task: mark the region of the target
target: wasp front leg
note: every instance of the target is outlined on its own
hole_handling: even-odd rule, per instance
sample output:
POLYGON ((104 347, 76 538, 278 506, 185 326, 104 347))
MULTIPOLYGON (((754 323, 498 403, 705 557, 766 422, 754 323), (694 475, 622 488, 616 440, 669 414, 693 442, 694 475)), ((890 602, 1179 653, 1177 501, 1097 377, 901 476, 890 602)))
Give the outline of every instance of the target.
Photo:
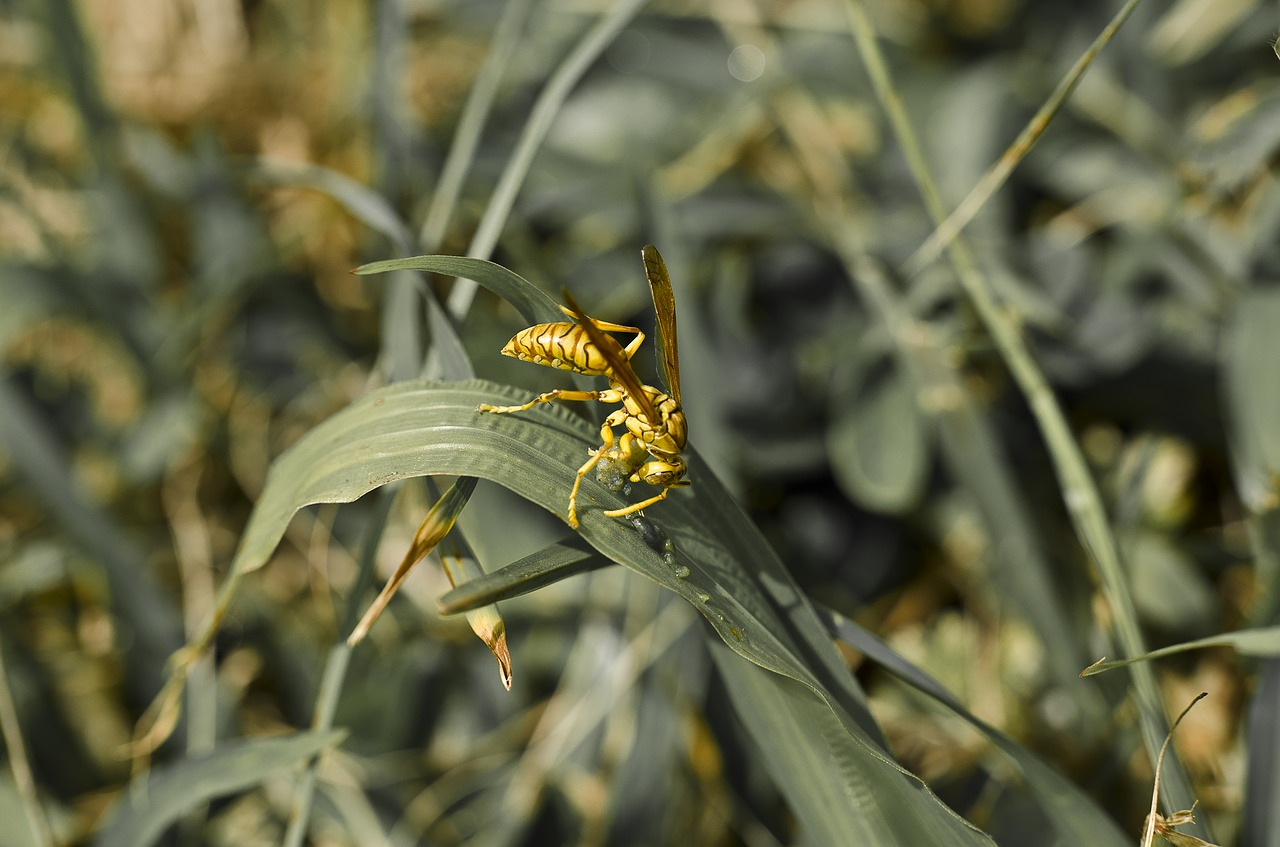
POLYGON ((631 432, 624 431, 615 446, 602 454, 601 461, 596 468, 595 478, 609 490, 616 493, 628 490, 637 465, 645 462, 646 452, 638 446, 631 432))
POLYGON ((655 486, 662 485, 662 492, 641 502, 619 509, 605 511, 604 514, 609 517, 619 517, 637 512, 666 498, 671 488, 688 486, 689 481, 683 478, 686 468, 685 463, 676 456, 667 459, 657 458, 647 462, 631 476, 631 481, 636 482, 643 481, 655 486))
POLYGON ((630 505, 626 507, 612 510, 606 510, 603 514, 609 517, 619 517, 638 512, 666 498, 669 491, 672 486, 669 485, 664 487, 660 493, 644 501, 630 505))
POLYGON ((525 411, 540 403, 547 403, 554 400, 583 401, 595 400, 608 403, 621 402, 621 393, 613 389, 601 391, 587 391, 558 389, 541 394, 523 405, 495 406, 488 404, 481 404, 477 406, 477 411, 496 413, 511 413, 525 411))
POLYGON ((588 472, 603 458, 609 454, 615 443, 613 428, 625 421, 626 413, 625 409, 618 409, 608 416, 603 423, 600 432, 603 445, 599 448, 591 451, 591 457, 578 469, 569 500, 568 509, 568 521, 571 528, 577 529, 579 525, 576 513, 576 502, 581 482, 588 472))

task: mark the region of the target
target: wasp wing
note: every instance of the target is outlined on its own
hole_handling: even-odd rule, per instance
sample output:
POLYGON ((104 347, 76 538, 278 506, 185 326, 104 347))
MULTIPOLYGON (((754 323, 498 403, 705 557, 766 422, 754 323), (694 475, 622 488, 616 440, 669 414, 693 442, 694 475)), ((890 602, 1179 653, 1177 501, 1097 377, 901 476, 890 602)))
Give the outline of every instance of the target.
POLYGON ((662 257, 653 245, 646 245, 642 250, 642 258, 654 305, 661 345, 661 354, 660 358, 663 375, 670 393, 677 405, 681 405, 680 377, 674 295, 668 272, 662 257))
POLYGON ((610 377, 622 386, 625 392, 633 398, 650 423, 655 423, 660 420, 648 394, 626 358, 622 355, 616 341, 605 335, 590 317, 585 314, 566 289, 562 289, 562 293, 572 315, 586 333, 589 339, 606 360, 610 368, 610 377))

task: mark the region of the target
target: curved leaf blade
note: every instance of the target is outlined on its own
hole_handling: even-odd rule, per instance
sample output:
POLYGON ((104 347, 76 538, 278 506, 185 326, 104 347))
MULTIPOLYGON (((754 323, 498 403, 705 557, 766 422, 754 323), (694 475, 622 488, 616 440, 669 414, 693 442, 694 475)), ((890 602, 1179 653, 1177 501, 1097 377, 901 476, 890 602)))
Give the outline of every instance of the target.
POLYGON ((252 176, 265 183, 309 188, 329 196, 365 225, 388 238, 399 251, 408 251, 413 243, 413 236, 387 199, 372 189, 331 168, 316 165, 261 158, 252 163, 250 171, 252 176))
MULTIPOLYGON (((901 768, 889 756, 862 693, 834 647, 816 613, 754 527, 692 450, 689 457, 692 484, 650 511, 654 519, 616 520, 602 515, 625 502, 588 475, 578 495, 582 537, 608 559, 622 563, 681 595, 698 609, 732 651, 776 675, 764 674, 742 662, 720 662, 729 686, 747 695, 735 698, 741 718, 758 739, 777 733, 779 715, 821 731, 797 731, 786 748, 772 748, 771 761, 798 816, 820 841, 838 833, 861 832, 865 842, 886 846, 949 845, 990 847, 992 841, 937 800, 919 778, 901 768), (832 795, 842 799, 834 808, 826 802, 832 795)), ((494 481, 564 518, 570 488, 583 452, 597 437, 590 424, 562 409, 542 406, 517 416, 475 412, 479 402, 515 402, 521 392, 488 382, 442 383, 421 381, 396 384, 366 396, 312 430, 276 461, 233 564, 232 578, 267 561, 295 511, 310 503, 350 501, 379 486, 412 476, 440 474, 474 476, 494 481)))
POLYGON ((441 255, 427 255, 369 263, 354 269, 353 273, 364 275, 403 270, 425 271, 473 280, 509 302, 529 324, 535 324, 565 320, 556 302, 538 287, 511 270, 489 261, 465 257, 441 255))
POLYGON ((479 607, 526 594, 574 575, 612 564, 579 538, 574 538, 555 543, 491 573, 463 582, 439 598, 440 614, 449 615, 466 612, 479 607))
POLYGON ((1057 843, 1087 845, 1094 847, 1125 847, 1132 842, 1083 791, 1038 756, 1012 738, 974 716, 936 680, 906 660, 878 637, 855 623, 829 611, 833 631, 842 639, 903 682, 939 702, 987 737, 995 748, 1001 752, 1020 773, 1030 794, 1036 799, 1058 836, 1057 843))

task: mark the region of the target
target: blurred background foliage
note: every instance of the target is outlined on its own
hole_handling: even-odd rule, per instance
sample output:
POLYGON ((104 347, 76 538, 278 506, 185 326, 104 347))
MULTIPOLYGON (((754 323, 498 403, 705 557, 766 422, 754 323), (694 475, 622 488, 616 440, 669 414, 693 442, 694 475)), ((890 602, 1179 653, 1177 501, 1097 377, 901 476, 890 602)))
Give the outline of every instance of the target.
MULTIPOLYGON (((126 747, 174 652, 204 615, 275 456, 317 423, 374 387, 417 373, 422 310, 409 282, 348 274, 360 262, 416 253, 466 253, 517 146, 539 97, 607 4, 595 1, 9 0, 0 4, 0 638, 10 733, 0 799, 1 844, 42 844, 23 827, 35 791, 55 843, 87 843, 130 778, 126 747), (482 75, 500 19, 509 27, 494 98, 452 206, 432 211, 466 98, 482 75)), ((979 716, 1045 757, 1138 837, 1152 781, 1122 672, 1078 681, 1078 670, 1109 652, 1113 611, 1100 596, 1034 417, 945 263, 910 264, 933 227, 856 53, 843 6, 833 0, 719 0, 645 6, 584 70, 530 164, 490 256, 553 293, 566 285, 594 316, 651 327, 637 247, 658 243, 676 281, 690 440, 757 522, 807 593, 882 636, 979 716)), ((989 281, 1031 345, 1099 482, 1150 648, 1277 621, 1280 271, 1280 61, 1267 43, 1280 18, 1274 2, 1181 0, 1139 6, 1007 184, 965 232, 989 281)), ((353 658, 334 722, 350 734, 319 766, 310 844, 777 844, 796 840, 794 821, 716 679, 689 607, 628 570, 595 571, 503 605, 516 671, 510 694, 461 618, 439 618, 434 600, 450 587, 439 567, 421 567, 353 658)), ((950 208, 963 199, 1120 5, 1002 0, 870 0, 866 6, 950 208)), ((301 513, 269 566, 245 580, 184 724, 191 738, 261 737, 309 726, 323 664, 352 598, 356 555, 376 507, 367 501, 301 513)), ((1209 690, 1176 738, 1200 806, 1221 844, 1276 845, 1277 668, 1221 649, 1167 658, 1156 667, 1169 713, 1209 690)), ((1002 845, 1047 844, 1045 830, 983 735, 848 652, 898 760, 1002 845)), ((284 770, 183 820, 171 844, 279 844, 297 772, 284 770)), ((558 520, 483 482, 462 523, 483 564, 492 570, 563 535, 558 520)), ((533 391, 560 385, 555 375, 496 355, 520 324, 514 311, 483 291, 470 303, 448 300, 477 373, 533 391)), ((383 573, 396 565, 431 499, 406 486, 378 550, 383 573)), ((155 760, 180 756, 181 734, 155 760)), ((431 281, 443 301, 455 283, 431 281)))

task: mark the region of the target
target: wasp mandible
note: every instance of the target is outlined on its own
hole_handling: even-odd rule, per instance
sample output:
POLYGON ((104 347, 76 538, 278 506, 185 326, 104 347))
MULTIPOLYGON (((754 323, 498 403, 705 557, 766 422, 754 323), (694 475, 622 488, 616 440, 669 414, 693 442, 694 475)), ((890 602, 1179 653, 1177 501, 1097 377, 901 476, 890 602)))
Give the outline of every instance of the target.
POLYGON ((635 513, 665 498, 671 488, 686 486, 687 466, 681 454, 686 445, 687 429, 681 403, 674 295, 665 264, 656 248, 649 244, 642 249, 642 259, 654 304, 661 344, 660 360, 667 391, 641 383, 630 364, 646 335, 638 328, 597 320, 586 315, 566 290, 564 295, 567 305, 560 308, 575 321, 539 324, 517 333, 502 350, 502 354, 537 364, 592 376, 604 376, 611 387, 601 391, 555 390, 541 394, 523 405, 505 406, 479 405, 478 411, 505 413, 525 411, 537 404, 559 399, 623 404, 604 420, 600 432, 603 446, 590 451, 590 458, 578 469, 568 504, 568 523, 575 529, 579 524, 576 512, 577 497, 583 477, 602 460, 615 463, 629 474, 628 480, 662 487, 660 494, 623 508, 604 511, 605 516, 616 517, 635 513), (635 335, 625 348, 608 332, 635 335), (626 431, 615 440, 614 427, 623 425, 626 431))

